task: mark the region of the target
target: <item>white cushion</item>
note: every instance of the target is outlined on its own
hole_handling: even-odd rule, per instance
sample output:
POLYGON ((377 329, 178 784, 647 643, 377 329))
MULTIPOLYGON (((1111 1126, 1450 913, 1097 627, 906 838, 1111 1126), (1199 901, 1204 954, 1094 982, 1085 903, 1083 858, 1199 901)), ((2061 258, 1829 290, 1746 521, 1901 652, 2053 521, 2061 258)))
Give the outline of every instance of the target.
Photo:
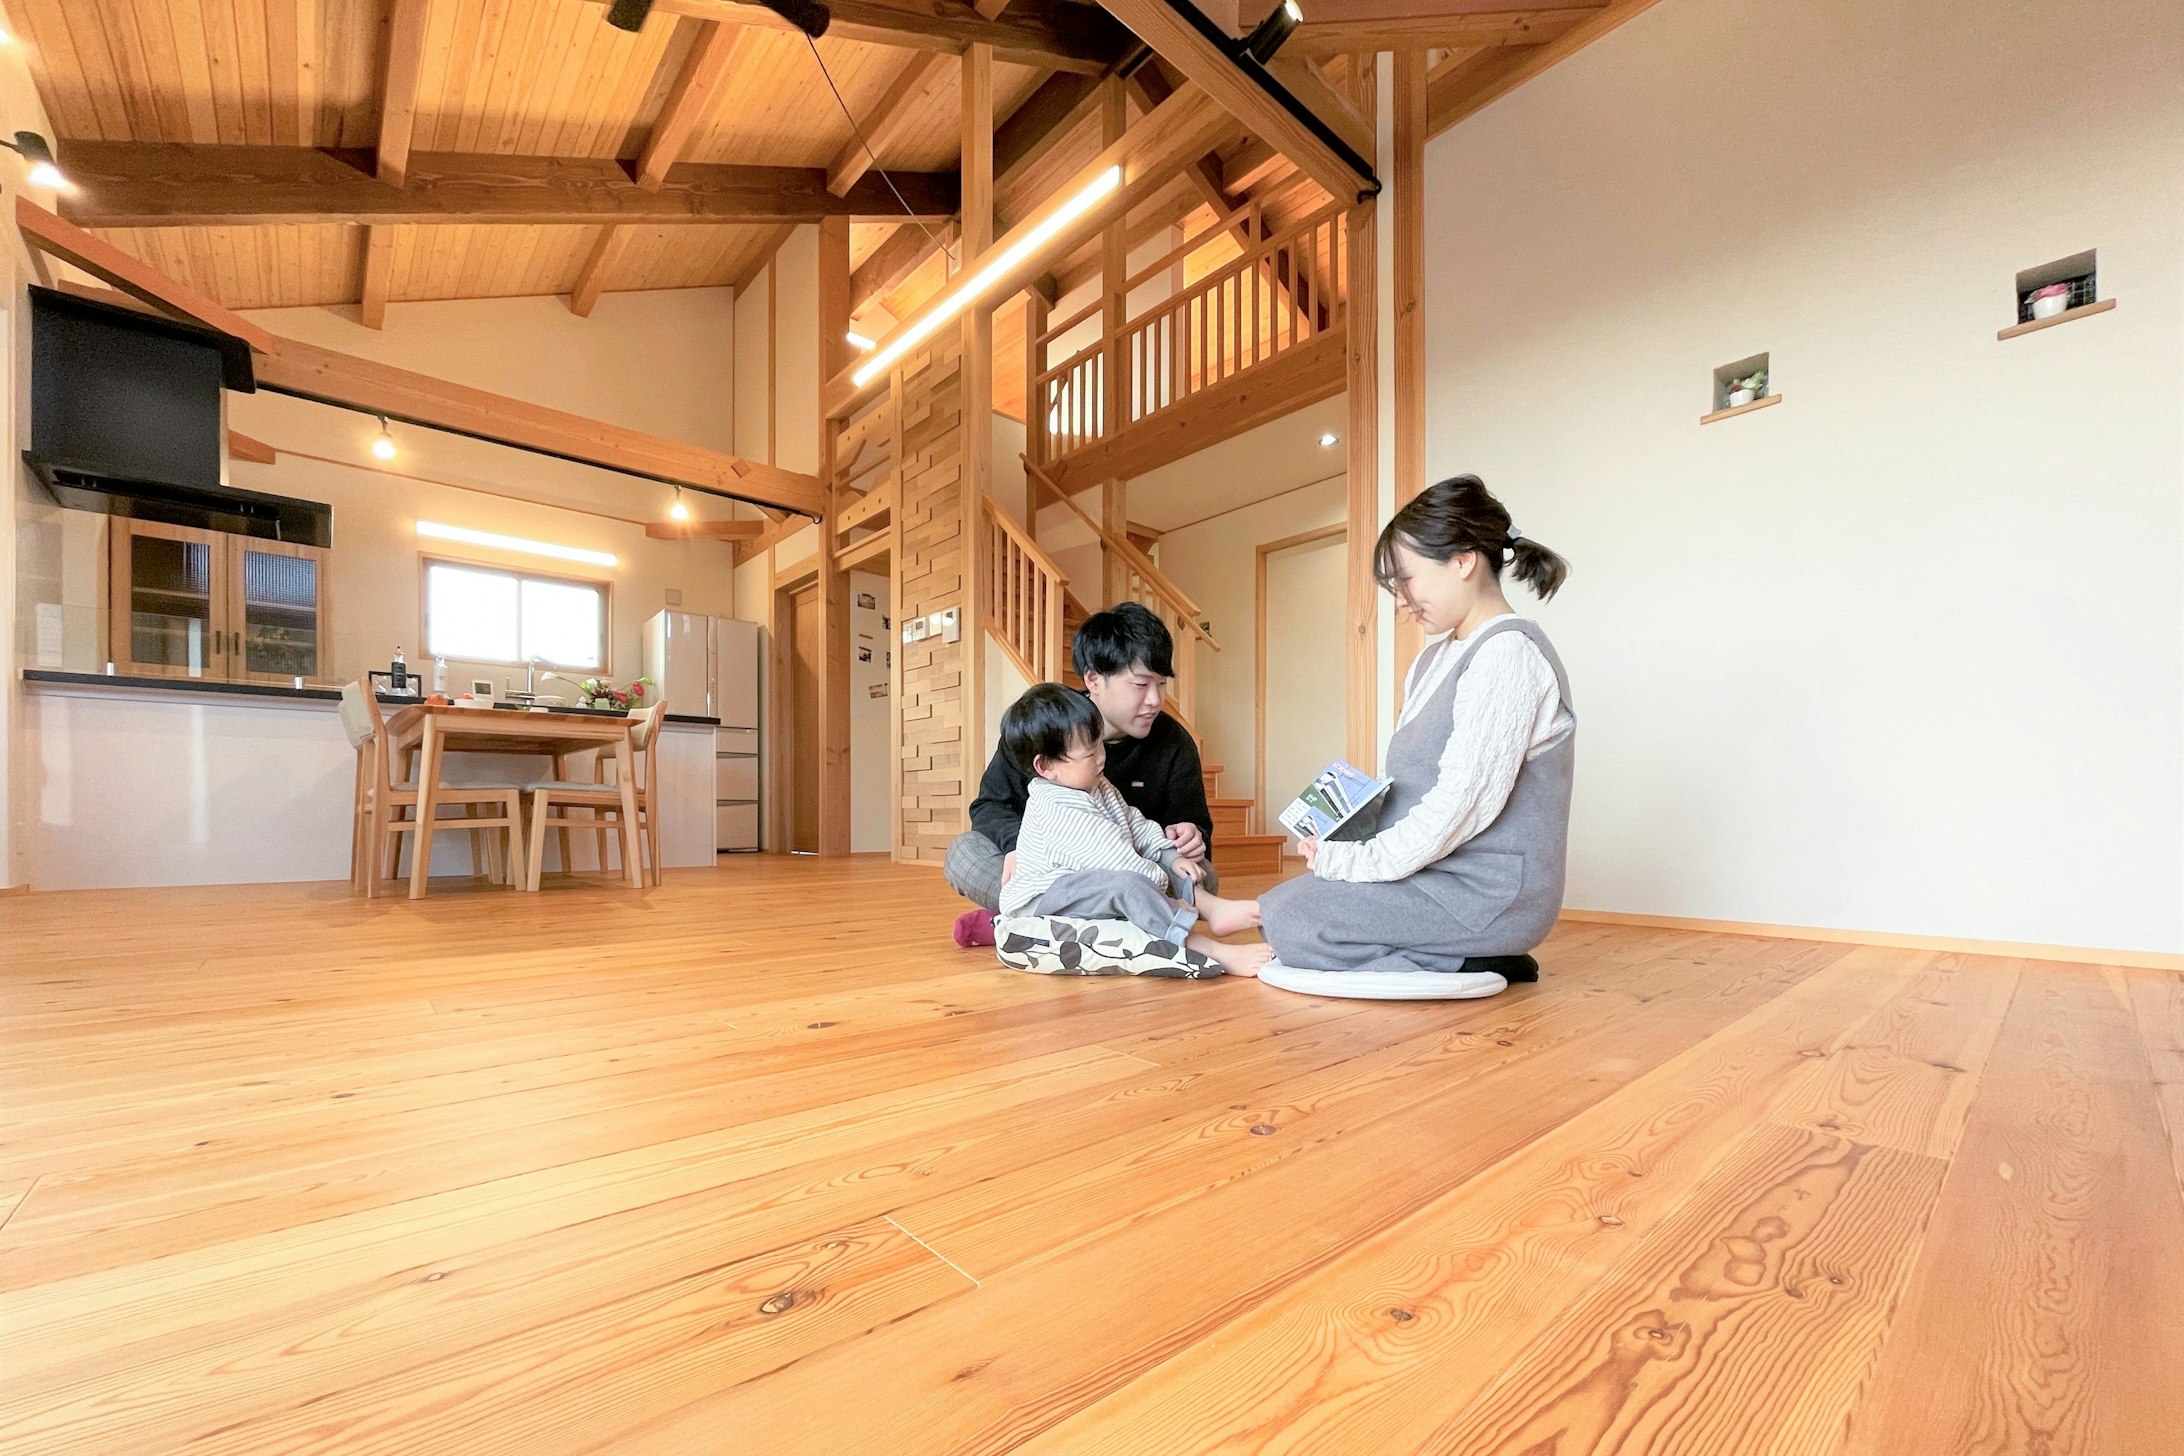
POLYGON ((1334 971, 1288 966, 1277 960, 1263 965, 1259 977, 1265 984, 1296 993, 1343 999, 1403 1000, 1477 999, 1494 995, 1506 989, 1509 982, 1499 974, 1487 972, 1462 972, 1334 971))

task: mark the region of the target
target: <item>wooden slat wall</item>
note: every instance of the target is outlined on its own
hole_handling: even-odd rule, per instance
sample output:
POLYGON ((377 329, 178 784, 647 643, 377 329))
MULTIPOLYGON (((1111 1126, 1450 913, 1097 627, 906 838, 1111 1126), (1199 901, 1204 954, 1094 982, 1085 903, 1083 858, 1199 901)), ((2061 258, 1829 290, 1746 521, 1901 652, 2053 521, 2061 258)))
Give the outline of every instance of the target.
POLYGON ((946 327, 926 349, 913 352, 903 370, 898 397, 902 450, 897 511, 903 535, 895 569, 896 624, 951 607, 964 608, 963 641, 952 645, 933 637, 913 644, 893 643, 901 655, 896 711, 901 758, 896 859, 941 863, 949 842, 966 828, 970 789, 983 765, 965 764, 962 673, 972 624, 962 575, 966 559, 961 502, 963 423, 961 330, 946 327))

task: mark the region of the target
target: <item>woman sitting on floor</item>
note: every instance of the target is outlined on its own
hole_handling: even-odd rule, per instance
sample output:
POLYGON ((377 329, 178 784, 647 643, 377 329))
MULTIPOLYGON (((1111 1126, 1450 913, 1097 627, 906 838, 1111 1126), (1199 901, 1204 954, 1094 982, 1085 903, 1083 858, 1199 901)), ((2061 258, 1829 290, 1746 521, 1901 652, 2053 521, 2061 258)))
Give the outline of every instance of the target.
POLYGON ((1529 951, 1542 941, 1560 914, 1574 756, 1574 717, 1564 668, 1538 624, 1514 614, 1500 584, 1505 565, 1542 599, 1552 596, 1568 574, 1564 559, 1520 533, 1477 476, 1464 475, 1434 485, 1403 507, 1378 538, 1375 575, 1432 639, 1409 673, 1401 718, 1387 747, 1382 774, 1391 780, 1374 837, 1359 842, 1305 842, 1309 875, 1277 886, 1261 897, 1263 933, 1278 959, 1261 973, 1271 985, 1332 995, 1478 997, 1538 975, 1529 951))

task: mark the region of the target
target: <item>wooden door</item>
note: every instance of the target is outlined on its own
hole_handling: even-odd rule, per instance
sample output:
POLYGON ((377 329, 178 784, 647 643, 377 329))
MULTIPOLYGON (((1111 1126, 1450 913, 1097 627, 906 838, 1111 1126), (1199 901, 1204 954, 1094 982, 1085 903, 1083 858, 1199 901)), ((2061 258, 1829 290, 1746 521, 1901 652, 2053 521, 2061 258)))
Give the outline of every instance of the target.
POLYGON ((326 551, 316 547, 231 536, 228 628, 231 634, 230 670, 234 680, 287 683, 298 677, 314 682, 328 676, 329 623, 326 608, 326 551))
POLYGON ((791 775, 789 851, 816 854, 819 847, 820 766, 819 761, 819 715, 821 692, 820 604, 817 586, 808 586, 790 594, 790 656, 788 677, 791 700, 791 775))
POLYGON ((109 657, 122 675, 226 679, 231 665, 228 537, 208 530, 116 517, 109 526, 109 657))

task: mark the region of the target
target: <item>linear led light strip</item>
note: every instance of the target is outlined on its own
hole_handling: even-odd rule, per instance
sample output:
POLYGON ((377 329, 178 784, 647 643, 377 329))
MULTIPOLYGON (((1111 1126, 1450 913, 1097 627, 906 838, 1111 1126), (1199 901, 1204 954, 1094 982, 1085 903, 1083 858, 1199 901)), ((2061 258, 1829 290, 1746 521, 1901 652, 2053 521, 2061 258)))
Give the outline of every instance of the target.
POLYGON ((609 567, 618 565, 618 558, 611 553, 538 541, 423 520, 418 520, 416 530, 423 537, 609 567))
POLYGON ((900 357, 990 289, 1022 261, 1119 187, 1123 175, 1120 165, 1105 169, 1063 207, 981 268, 930 313, 897 332, 851 376, 858 389, 888 369, 900 357))

